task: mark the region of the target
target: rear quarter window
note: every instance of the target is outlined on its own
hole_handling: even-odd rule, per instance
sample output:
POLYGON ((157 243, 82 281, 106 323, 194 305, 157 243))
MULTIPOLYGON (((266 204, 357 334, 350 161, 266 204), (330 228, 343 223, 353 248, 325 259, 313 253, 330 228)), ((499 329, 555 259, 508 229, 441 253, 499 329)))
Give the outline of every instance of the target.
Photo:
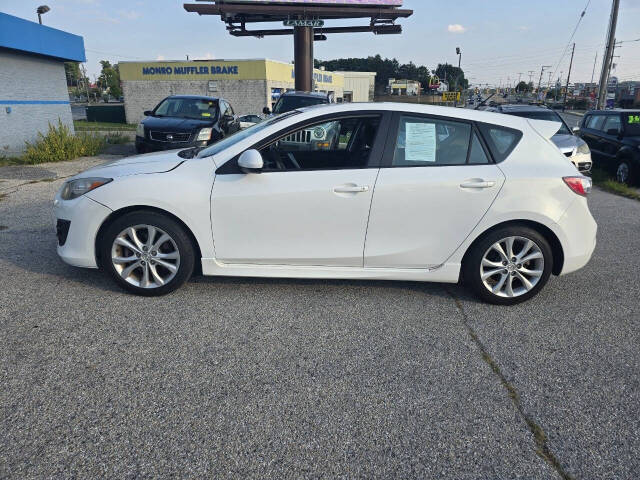
POLYGON ((521 139, 523 135, 521 131, 501 126, 486 124, 477 124, 487 144, 496 163, 504 161, 511 153, 515 148, 521 139))

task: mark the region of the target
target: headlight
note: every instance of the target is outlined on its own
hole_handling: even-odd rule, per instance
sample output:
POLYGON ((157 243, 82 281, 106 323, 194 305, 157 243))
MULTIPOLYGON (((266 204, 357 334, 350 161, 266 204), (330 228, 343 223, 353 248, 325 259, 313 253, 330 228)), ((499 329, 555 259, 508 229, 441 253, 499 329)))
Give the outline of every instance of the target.
POLYGON ((317 139, 321 139, 325 137, 326 133, 325 129, 322 127, 316 127, 313 131, 314 137, 317 139))
POLYGON ((143 123, 139 123, 137 126, 136 131, 136 136, 145 138, 144 137, 144 127, 143 123))
POLYGON ((585 143, 584 143, 577 148, 577 153, 582 154, 590 154, 590 150, 587 144, 585 143))
POLYGON ((212 133, 212 128, 202 128, 199 132, 197 137, 197 141, 206 141, 210 140, 212 133))
POLYGON ((77 179, 66 182, 62 190, 61 197, 64 200, 74 199, 112 181, 114 179, 109 178, 89 177, 91 178, 85 178, 77 179))

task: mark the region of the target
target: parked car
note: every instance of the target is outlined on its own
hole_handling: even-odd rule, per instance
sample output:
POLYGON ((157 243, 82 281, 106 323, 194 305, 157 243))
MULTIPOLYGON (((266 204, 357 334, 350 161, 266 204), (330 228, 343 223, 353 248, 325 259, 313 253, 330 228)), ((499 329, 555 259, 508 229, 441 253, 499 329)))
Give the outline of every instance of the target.
POLYGON ((238 118, 239 124, 241 129, 247 128, 261 122, 263 118, 257 115, 253 114, 248 114, 250 115, 246 115, 239 117, 238 118))
POLYGON ((640 180, 640 110, 602 110, 588 112, 582 120, 578 134, 589 146, 594 157, 603 168, 615 174, 619 182, 637 185, 640 180))
POLYGON ((565 275, 586 265, 595 247, 597 227, 586 203, 592 180, 578 173, 549 140, 558 128, 552 123, 471 110, 422 105, 385 103, 355 104, 348 103, 293 111, 273 117, 202 150, 192 149, 124 159, 88 170, 67 180, 54 199, 59 254, 69 265, 104 269, 121 287, 140 295, 162 295, 177 289, 199 266, 204 275, 229 276, 408 280, 456 283, 462 277, 481 299, 506 306, 529 299, 541 290, 551 275, 565 275), (329 122, 338 123, 341 140, 329 150, 292 149, 279 140, 329 122))
POLYGON ((558 113, 545 107, 532 105, 504 105, 497 108, 502 113, 532 119, 559 122, 561 126, 558 131, 551 139, 559 149, 576 167, 580 172, 587 173, 591 171, 592 167, 592 161, 590 149, 586 142, 572 132, 566 123, 558 113))
POLYGON ((333 97, 331 94, 319 92, 312 92, 290 91, 282 94, 273 108, 273 113, 266 106, 263 111, 264 115, 279 114, 285 113, 297 109, 317 105, 334 103, 333 97))
POLYGON ((162 150, 167 150, 198 146, 203 147, 211 144, 239 130, 240 124, 229 102, 221 98, 185 95, 177 95, 168 97, 161 101, 153 110, 144 112, 145 117, 139 124, 136 131, 136 152, 141 153, 162 150))

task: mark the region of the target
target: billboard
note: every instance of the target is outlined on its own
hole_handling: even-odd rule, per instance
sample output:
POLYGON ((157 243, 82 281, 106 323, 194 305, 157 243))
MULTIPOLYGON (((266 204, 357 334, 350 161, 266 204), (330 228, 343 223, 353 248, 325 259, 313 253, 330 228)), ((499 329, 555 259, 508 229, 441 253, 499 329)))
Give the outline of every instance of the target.
POLYGON ((350 6, 365 6, 388 7, 398 7, 402 6, 403 0, 225 0, 219 3, 259 4, 272 4, 313 5, 327 5, 350 6))

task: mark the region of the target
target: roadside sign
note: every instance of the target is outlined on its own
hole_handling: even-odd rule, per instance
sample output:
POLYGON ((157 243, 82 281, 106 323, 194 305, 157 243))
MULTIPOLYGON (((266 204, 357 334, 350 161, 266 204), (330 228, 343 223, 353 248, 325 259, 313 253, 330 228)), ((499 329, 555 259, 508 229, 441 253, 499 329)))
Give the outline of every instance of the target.
POLYGON ((293 27, 314 27, 316 28, 324 26, 324 20, 320 20, 318 19, 314 20, 300 19, 288 19, 283 22, 284 26, 293 27))
POLYGON ((437 90, 440 86, 440 80, 438 76, 434 75, 435 76, 431 76, 429 80, 429 89, 437 90))
POLYGON ((442 100, 445 101, 459 101, 460 99, 460 92, 443 92, 442 96, 442 100))

